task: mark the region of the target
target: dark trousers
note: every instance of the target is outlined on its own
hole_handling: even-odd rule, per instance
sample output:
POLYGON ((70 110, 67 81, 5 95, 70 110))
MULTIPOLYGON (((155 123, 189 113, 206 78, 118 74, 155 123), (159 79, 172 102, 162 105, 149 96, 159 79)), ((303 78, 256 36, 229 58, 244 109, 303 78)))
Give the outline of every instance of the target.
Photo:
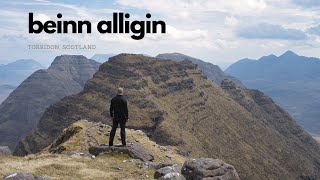
POLYGON ((126 145, 126 133, 125 131, 126 121, 121 121, 113 120, 113 122, 112 129, 110 133, 109 146, 113 146, 114 137, 116 133, 116 130, 119 124, 120 124, 121 131, 120 133, 121 137, 122 145, 126 145))

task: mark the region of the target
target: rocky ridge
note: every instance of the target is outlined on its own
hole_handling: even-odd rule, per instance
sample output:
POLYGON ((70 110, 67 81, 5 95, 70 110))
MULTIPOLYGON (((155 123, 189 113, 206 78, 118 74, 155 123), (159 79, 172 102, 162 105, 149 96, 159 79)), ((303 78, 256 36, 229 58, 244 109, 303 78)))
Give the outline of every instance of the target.
POLYGON ((250 100, 250 96, 254 96, 253 102, 258 104, 256 112, 240 102, 230 94, 209 80, 195 65, 188 61, 177 62, 161 60, 137 55, 122 54, 111 58, 103 64, 91 80, 87 82, 83 91, 79 94, 67 97, 49 107, 40 121, 36 130, 29 134, 25 140, 20 142, 15 151, 16 155, 24 155, 41 151, 52 143, 57 138, 64 128, 81 119, 87 119, 91 121, 100 121, 111 125, 111 121, 107 115, 107 109, 109 102, 118 86, 124 87, 129 98, 130 118, 128 127, 134 129, 141 129, 153 140, 159 144, 176 146, 181 154, 191 157, 203 157, 218 158, 233 165, 237 170, 241 178, 250 179, 271 179, 280 178, 284 179, 315 178, 320 177, 320 148, 310 135, 304 132, 285 112, 278 108, 261 93, 255 93, 248 95, 236 89, 234 93, 236 97, 240 96, 250 100), (270 113, 270 118, 264 117, 266 113, 270 113))
POLYGON ((156 56, 156 58, 168 60, 173 60, 179 62, 186 60, 190 61, 197 65, 198 65, 199 69, 203 71, 204 75, 205 75, 214 82, 219 85, 225 79, 229 79, 236 83, 238 85, 236 86, 244 87, 244 85, 237 79, 225 73, 221 70, 219 66, 204 61, 199 59, 182 54, 178 53, 167 53, 163 54, 160 54, 156 56))
MULTIPOLYGON (((16 157, 7 157, 0 160, 0 175, 4 175, 4 179, 12 179, 21 177, 50 179, 63 178, 92 179, 99 178, 108 179, 112 178, 133 179, 156 179, 160 180, 177 178, 184 179, 181 169, 187 158, 179 154, 177 147, 171 146, 162 146, 157 144, 148 138, 141 130, 127 129, 128 143, 128 147, 122 147, 118 146, 110 147, 103 144, 108 141, 108 137, 111 127, 100 122, 96 123, 85 120, 80 120, 65 129, 53 143, 39 153, 20 158, 16 157), (26 163, 35 165, 31 167, 26 165, 26 163)), ((211 174, 211 177, 222 177, 225 173, 221 171, 220 173, 215 175, 211 174)), ((116 135, 115 144, 120 143, 119 132, 116 135)), ((209 159, 208 161, 219 162, 223 162, 220 160, 209 159)), ((194 168, 194 170, 202 171, 201 167, 194 168)), ((230 178, 221 178, 225 180, 233 180, 230 178)), ((224 169, 222 164, 218 167, 224 169)), ((191 162, 198 162, 196 159, 191 162)))

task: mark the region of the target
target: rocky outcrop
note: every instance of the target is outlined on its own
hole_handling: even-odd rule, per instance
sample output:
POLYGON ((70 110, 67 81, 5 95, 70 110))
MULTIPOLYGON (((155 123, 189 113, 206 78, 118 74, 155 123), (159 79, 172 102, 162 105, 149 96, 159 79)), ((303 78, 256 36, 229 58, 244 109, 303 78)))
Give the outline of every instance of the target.
POLYGON ((0 145, 9 146, 10 149, 14 149, 18 142, 25 137, 28 132, 35 128, 44 111, 53 103, 62 98, 69 95, 80 92, 83 88, 86 81, 92 78, 93 74, 98 70, 100 63, 86 58, 83 56, 64 55, 56 57, 51 66, 46 70, 39 70, 35 72, 20 84, 0 106, 0 145))
POLYGON ((154 179, 161 180, 185 180, 184 176, 182 175, 181 174, 181 167, 180 167, 177 165, 171 165, 173 166, 168 166, 161 168, 157 169, 154 175, 154 179))
MULTIPOLYGON (((154 176, 154 172, 158 169, 176 164, 180 166, 183 164, 186 158, 179 154, 175 147, 169 146, 161 146, 157 144, 149 138, 140 130, 126 129, 127 139, 127 147, 118 147, 118 144, 122 142, 119 138, 120 132, 117 131, 114 141, 115 147, 106 148, 104 144, 108 143, 108 136, 112 127, 100 122, 90 122, 86 120, 79 120, 63 130, 63 131, 54 142, 39 153, 23 157, 8 156, 0 158, 0 180, 4 175, 8 175, 20 177, 19 173, 15 174, 11 172, 31 172, 26 174, 32 178, 32 175, 43 176, 49 177, 53 179, 150 179, 154 176), (59 151, 52 151, 52 149, 59 149, 59 151), (97 156, 90 154, 89 151, 97 155, 97 156)), ((174 177, 168 175, 165 177, 174 177)))
POLYGON ((182 168, 182 174, 189 180, 212 179, 227 180, 240 180, 239 176, 233 166, 230 165, 218 159, 205 158, 201 158, 199 159, 195 159, 187 160, 184 164, 182 168))
POLYGON ((50 178, 46 177, 38 176, 34 176, 33 174, 26 172, 21 172, 17 173, 13 173, 8 175, 3 178, 5 180, 50 180, 50 178))
POLYGON ((62 144, 69 140, 70 138, 78 133, 82 130, 82 128, 78 126, 71 126, 63 131, 55 141, 48 147, 49 151, 49 152, 54 153, 61 153, 65 151, 66 149, 62 144))
MULTIPOLYGON (((65 98, 49 107, 44 114, 39 123, 36 130, 20 143, 15 152, 20 155, 24 155, 41 151, 52 143, 64 129, 80 119, 87 119, 91 121, 101 122, 111 125, 111 119, 106 115, 110 100, 115 94, 116 89, 120 86, 124 87, 129 100, 130 120, 127 125, 131 129, 140 129, 154 141, 162 145, 177 147, 180 154, 191 157, 201 157, 218 158, 233 165, 242 179, 298 179, 302 176, 320 178, 320 148, 313 138, 302 130, 284 111, 280 111, 268 98, 255 91, 250 94, 254 97, 256 103, 264 114, 256 113, 233 98, 232 94, 249 99, 246 94, 238 93, 236 88, 234 93, 227 92, 208 79, 197 67, 189 61, 178 62, 167 60, 161 60, 138 55, 122 54, 113 57, 107 62, 100 66, 99 70, 91 80, 87 82, 83 91, 77 94, 65 98), (269 118, 260 118, 269 113, 269 118)), ((168 157, 162 157, 168 161, 175 157, 169 151, 164 151, 168 157)), ((68 149, 67 144, 63 143, 64 148, 68 149)))
POLYGON ((8 148, 10 147, 4 146, 0 146, 0 156, 8 156, 12 155, 12 153, 10 149, 8 148))
POLYGON ((183 175, 179 174, 181 173, 171 172, 173 173, 164 174, 166 175, 159 177, 161 178, 157 178, 157 180, 186 180, 183 175))
POLYGON ((204 61, 199 59, 182 54, 178 53, 166 53, 164 54, 160 54, 156 56, 156 58, 169 60, 173 60, 179 62, 186 60, 190 61, 197 65, 208 78, 217 84, 221 84, 222 80, 226 79, 230 79, 231 80, 237 84, 237 86, 244 87, 244 85, 237 79, 225 73, 221 70, 219 66, 204 61))
POLYGON ((122 146, 97 146, 91 147, 89 148, 89 152, 94 155, 97 156, 102 153, 117 153, 126 154, 133 158, 138 159, 145 162, 154 160, 154 157, 150 154, 145 152, 145 150, 141 147, 135 144, 130 144, 132 145, 122 146))

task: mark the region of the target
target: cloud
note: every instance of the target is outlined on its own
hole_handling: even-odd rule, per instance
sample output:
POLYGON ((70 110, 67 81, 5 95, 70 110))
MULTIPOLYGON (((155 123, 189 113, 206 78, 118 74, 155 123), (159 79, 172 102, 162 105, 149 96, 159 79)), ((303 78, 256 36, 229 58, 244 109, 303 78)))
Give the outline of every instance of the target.
POLYGON ((49 16, 45 14, 40 13, 38 14, 34 17, 34 20, 38 20, 42 22, 42 23, 46 23, 45 22, 50 20, 50 17, 49 16))
POLYGON ((3 34, 5 35, 1 35, 0 37, 1 41, 11 42, 15 42, 26 41, 29 39, 21 34, 17 35, 3 34))
POLYGON ((167 33, 170 37, 171 39, 178 40, 182 40, 193 41, 199 39, 208 39, 208 33, 209 32, 198 29, 192 30, 181 30, 169 25, 167 25, 167 33))
POLYGON ((271 39, 290 40, 301 40, 306 39, 306 34, 302 31, 296 29, 290 28, 285 28, 279 25, 275 25, 266 23, 259 23, 261 24, 249 25, 251 26, 242 27, 236 30, 235 33, 240 37, 248 39, 271 39))
POLYGON ((292 0, 293 3, 300 6, 311 8, 316 7, 320 7, 320 1, 318 0, 292 0))
POLYGON ((118 0, 116 1, 119 5, 137 8, 147 10, 158 13, 168 16, 175 16, 188 17, 185 15, 192 14, 202 12, 212 11, 227 12, 233 12, 234 14, 239 13, 257 11, 264 9, 267 5, 264 0, 234 0, 230 1, 222 0, 214 0, 216 1, 208 0, 164 0, 160 1, 152 0, 154 1, 146 0, 118 0))
POLYGON ((310 34, 316 35, 320 36, 320 25, 316 25, 318 26, 311 27, 307 29, 307 32, 310 34))
POLYGON ((229 16, 225 18, 224 22, 225 24, 230 26, 234 26, 238 24, 238 20, 233 16, 229 16))

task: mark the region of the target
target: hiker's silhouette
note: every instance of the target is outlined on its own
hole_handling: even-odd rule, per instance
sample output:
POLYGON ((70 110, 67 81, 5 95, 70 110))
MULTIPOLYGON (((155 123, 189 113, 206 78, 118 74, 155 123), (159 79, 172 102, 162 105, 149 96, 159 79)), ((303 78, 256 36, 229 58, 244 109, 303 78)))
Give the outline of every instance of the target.
POLYGON ((117 96, 113 97, 110 104, 110 115, 113 121, 112 129, 110 133, 109 146, 113 146, 114 137, 118 126, 120 123, 121 133, 121 137, 122 145, 125 146, 126 146, 126 134, 125 129, 126 123, 128 120, 128 113, 127 100, 123 95, 123 89, 118 87, 117 96))

